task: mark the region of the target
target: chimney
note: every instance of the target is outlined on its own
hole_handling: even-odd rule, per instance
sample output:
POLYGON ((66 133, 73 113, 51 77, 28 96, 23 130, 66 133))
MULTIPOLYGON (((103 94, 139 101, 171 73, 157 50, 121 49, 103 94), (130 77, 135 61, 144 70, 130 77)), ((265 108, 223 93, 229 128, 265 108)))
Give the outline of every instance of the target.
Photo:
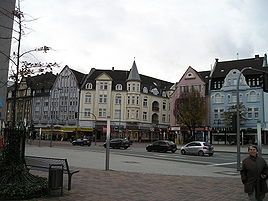
POLYGON ((114 71, 114 67, 112 67, 112 71, 114 71))
POLYGON ((220 60, 217 58, 215 58, 215 61, 218 62, 220 60))
POLYGON ((258 59, 259 57, 259 55, 255 55, 255 59, 258 59))

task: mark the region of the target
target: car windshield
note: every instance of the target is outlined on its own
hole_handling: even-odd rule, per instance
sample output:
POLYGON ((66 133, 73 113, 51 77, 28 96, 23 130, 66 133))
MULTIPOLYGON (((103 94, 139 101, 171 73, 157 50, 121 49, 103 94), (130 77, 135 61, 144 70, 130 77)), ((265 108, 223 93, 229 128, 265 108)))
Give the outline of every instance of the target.
POLYGON ((204 146, 212 146, 210 144, 206 143, 204 143, 204 146))

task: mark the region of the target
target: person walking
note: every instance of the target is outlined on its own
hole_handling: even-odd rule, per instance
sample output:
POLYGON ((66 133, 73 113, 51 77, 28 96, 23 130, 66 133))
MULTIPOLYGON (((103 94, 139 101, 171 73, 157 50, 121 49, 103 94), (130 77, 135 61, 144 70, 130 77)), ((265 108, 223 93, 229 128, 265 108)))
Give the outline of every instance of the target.
POLYGON ((254 201, 261 201, 265 198, 265 193, 268 192, 266 181, 268 173, 268 169, 266 161, 262 158, 263 157, 258 156, 258 150, 257 146, 253 145, 249 145, 251 146, 248 146, 248 150, 249 156, 243 160, 242 164, 242 168, 240 173, 242 182, 244 185, 244 192, 248 194, 249 200, 254 201))

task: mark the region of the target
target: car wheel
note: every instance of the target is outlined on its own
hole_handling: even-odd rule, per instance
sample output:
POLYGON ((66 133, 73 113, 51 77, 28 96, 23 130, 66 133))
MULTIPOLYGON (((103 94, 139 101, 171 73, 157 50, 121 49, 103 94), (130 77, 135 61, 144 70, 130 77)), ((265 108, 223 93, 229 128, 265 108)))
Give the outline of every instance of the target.
POLYGON ((148 153, 149 152, 153 151, 151 149, 147 149, 148 153))
POLYGON ((123 148, 125 149, 129 148, 127 147, 127 146, 123 148))
POLYGON ((176 151, 177 150, 172 150, 172 153, 175 153, 176 151))
POLYGON ((186 151, 185 150, 181 150, 181 154, 184 155, 186 154, 186 151))
POLYGON ((210 153, 207 155, 212 156, 213 156, 213 153, 210 153))
POLYGON ((200 150, 198 153, 199 156, 204 156, 204 152, 200 150))

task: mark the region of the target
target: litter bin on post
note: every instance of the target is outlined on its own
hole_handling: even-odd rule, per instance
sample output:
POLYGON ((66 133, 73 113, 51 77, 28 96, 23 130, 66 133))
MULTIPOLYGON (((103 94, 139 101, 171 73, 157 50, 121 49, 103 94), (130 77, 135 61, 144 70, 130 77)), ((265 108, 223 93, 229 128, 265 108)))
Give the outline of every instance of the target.
POLYGON ((50 195, 52 190, 56 190, 60 189, 61 191, 61 195, 63 195, 63 165, 61 164, 50 164, 49 167, 49 172, 48 183, 49 193, 50 195))

